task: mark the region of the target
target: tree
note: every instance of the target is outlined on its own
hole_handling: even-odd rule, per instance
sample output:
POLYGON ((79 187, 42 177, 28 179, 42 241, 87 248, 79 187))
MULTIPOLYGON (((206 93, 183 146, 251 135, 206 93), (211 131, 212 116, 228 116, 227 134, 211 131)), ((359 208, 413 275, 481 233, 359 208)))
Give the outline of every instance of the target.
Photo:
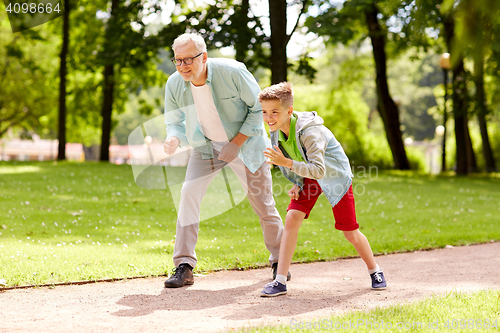
POLYGON ((301 10, 294 27, 290 34, 287 34, 287 0, 269 0, 269 13, 271 32, 270 40, 271 48, 270 68, 272 73, 271 82, 273 84, 279 83, 287 80, 287 73, 288 65, 286 48, 292 35, 295 31, 298 25, 301 15, 307 11, 308 5, 308 0, 297 1, 302 4, 301 10))
POLYGON ((471 150, 472 144, 468 145, 468 137, 470 141, 468 126, 468 119, 467 114, 468 110, 467 87, 466 75, 463 62, 463 54, 452 51, 455 35, 455 25, 452 13, 443 15, 443 31, 448 51, 452 52, 452 82, 453 92, 452 96, 453 104, 453 112, 455 125, 456 157, 457 162, 456 171, 458 175, 467 175, 472 164, 471 158, 473 155, 471 150))
MULTIPOLYGON (((476 160, 469 132, 468 119, 468 114, 470 105, 468 95, 468 85, 467 87, 468 76, 464 67, 464 61, 465 55, 462 41, 463 35, 457 27, 461 25, 457 9, 461 1, 441 0, 419 0, 412 10, 411 20, 407 23, 411 28, 418 41, 426 38, 426 29, 431 28, 436 29, 443 41, 446 51, 451 54, 452 79, 453 95, 452 93, 453 107, 453 114, 455 125, 456 155, 456 171, 458 175, 466 175, 471 171, 477 170, 476 160)), ((412 44, 418 47, 419 43, 412 44)))
POLYGON ((454 47, 457 52, 462 52, 466 50, 471 54, 474 61, 474 81, 476 89, 475 98, 475 111, 478 120, 482 141, 482 149, 487 172, 494 172, 496 169, 494 157, 489 138, 486 118, 489 112, 486 102, 486 94, 484 86, 484 75, 485 59, 496 35, 494 31, 499 29, 500 6, 497 1, 485 0, 476 1, 462 0, 457 6, 457 33, 460 37, 457 44, 454 47))
POLYGON ((496 172, 496 168, 495 161, 489 138, 486 118, 489 113, 486 103, 486 94, 484 86, 484 57, 479 54, 476 58, 474 63, 475 69, 476 97, 476 105, 477 117, 480 129, 484 159, 485 159, 486 172, 496 172))
POLYGON ((12 34, 5 12, 0 9, 0 82, 2 82, 0 97, 0 139, 10 130, 20 130, 23 137, 29 137, 35 132, 50 137, 55 131, 53 118, 56 111, 54 107, 57 103, 56 88, 54 83, 56 74, 54 70, 53 61, 57 56, 54 52, 53 44, 57 42, 53 35, 42 27, 27 30, 23 33, 12 34))
POLYGON ((399 115, 399 111, 390 94, 387 79, 387 63, 386 46, 387 34, 378 15, 385 17, 393 13, 384 15, 379 9, 378 2, 370 0, 353 0, 344 3, 340 6, 332 6, 329 1, 319 1, 320 6, 326 9, 320 15, 308 18, 306 24, 310 30, 328 38, 328 42, 334 44, 339 42, 346 44, 350 42, 364 40, 368 34, 371 41, 375 65, 377 94, 377 108, 383 122, 386 135, 391 151, 396 169, 409 170, 410 166, 403 143, 399 115))
POLYGON ((251 9, 249 0, 243 0, 239 1, 228 1, 223 3, 219 2, 215 5, 209 6, 205 9, 201 9, 197 12, 191 12, 192 18, 189 22, 190 27, 194 29, 205 37, 208 49, 214 49, 231 46, 235 51, 235 59, 246 64, 247 68, 251 71, 256 70, 259 66, 269 67, 268 57, 265 46, 269 38, 265 35, 260 18, 256 17, 251 9))
MULTIPOLYGON (((272 76, 271 81, 275 83, 286 81, 289 64, 287 60, 286 47, 292 35, 297 29, 300 19, 307 11, 309 0, 296 0, 289 2, 285 0, 269 0, 269 17, 271 28, 271 36, 265 35, 260 18, 254 16, 247 0, 234 1, 228 0, 182 14, 186 17, 183 22, 185 30, 198 32, 205 37, 208 48, 218 48, 226 46, 233 46, 236 51, 235 59, 245 62, 249 69, 253 70, 260 66, 271 69, 272 76), (287 10, 291 7, 300 5, 301 9, 292 31, 287 35, 287 10), (270 46, 270 56, 266 47, 268 42, 270 46)), ((311 73, 306 71, 305 75, 311 73)), ((304 56, 303 61, 307 60, 304 56)))
POLYGON ((271 33, 270 41, 271 47, 271 74, 272 72, 271 83, 274 84, 288 80, 287 79, 287 57, 286 48, 289 39, 286 32, 287 24, 286 12, 287 6, 286 0, 269 0, 269 10, 271 33))
MULTIPOLYGON (((111 125, 113 105, 114 83, 114 64, 113 60, 106 57, 104 61, 103 80, 103 89, 102 118, 101 146, 100 155, 100 161, 109 161, 109 150, 111 130, 111 125)), ((118 32, 113 30, 115 22, 118 20, 117 15, 119 0, 111 0, 111 11, 109 23, 106 27, 105 38, 105 45, 110 44, 113 37, 112 32, 118 32)))
POLYGON ((67 63, 67 59, 69 39, 69 21, 70 5, 69 0, 64 0, 64 7, 62 31, 63 38, 62 39, 62 44, 60 56, 59 83, 59 106, 58 129, 58 160, 66 160, 66 152, 65 148, 66 144, 66 85, 67 63))
POLYGON ((101 144, 100 161, 109 161, 109 148, 111 131, 114 125, 113 118, 113 110, 122 111, 130 93, 139 91, 149 86, 163 83, 165 78, 164 74, 156 68, 155 61, 164 37, 160 31, 156 36, 148 31, 143 19, 151 13, 159 13, 160 9, 159 4, 151 6, 139 0, 130 1, 114 0, 109 4, 103 1, 99 2, 82 1, 81 5, 84 9, 74 13, 75 26, 73 35, 74 51, 71 56, 71 64, 73 73, 71 85, 72 93, 70 100, 72 112, 70 124, 82 135, 88 135, 87 126, 100 127, 101 144), (95 111, 101 109, 100 115, 95 111))
POLYGON ((378 20, 378 16, 379 12, 375 2, 373 2, 369 5, 365 6, 364 11, 365 16, 370 38, 372 42, 372 48, 375 62, 377 94, 378 100, 378 109, 383 121, 386 134, 393 157, 396 169, 403 170, 410 170, 410 165, 406 153, 402 138, 401 127, 398 108, 391 96, 389 90, 387 79, 385 44, 385 34, 378 20))

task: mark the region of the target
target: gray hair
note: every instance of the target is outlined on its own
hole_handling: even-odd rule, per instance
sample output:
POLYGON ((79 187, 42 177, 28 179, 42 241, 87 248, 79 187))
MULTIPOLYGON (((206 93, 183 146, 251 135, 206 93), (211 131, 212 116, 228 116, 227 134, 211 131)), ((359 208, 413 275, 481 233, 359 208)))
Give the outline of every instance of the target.
POLYGON ((182 45, 188 42, 193 42, 196 48, 199 52, 207 52, 207 49, 206 44, 203 38, 200 34, 194 33, 184 33, 176 38, 173 43, 172 45, 172 49, 175 53, 176 46, 182 45))

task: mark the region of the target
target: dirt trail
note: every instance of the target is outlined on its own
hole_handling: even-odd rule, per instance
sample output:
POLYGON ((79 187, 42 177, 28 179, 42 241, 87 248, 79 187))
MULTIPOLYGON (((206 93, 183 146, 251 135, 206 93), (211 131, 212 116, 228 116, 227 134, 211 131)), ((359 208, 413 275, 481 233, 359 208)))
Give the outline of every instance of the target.
POLYGON ((389 285, 386 291, 372 291, 369 287, 369 278, 361 258, 308 264, 296 264, 291 266, 292 280, 288 283, 288 295, 274 298, 260 298, 259 294, 263 285, 270 281, 271 273, 270 268, 245 271, 225 271, 195 278, 195 285, 178 289, 163 289, 164 278, 155 278, 75 286, 62 286, 54 288, 9 290, 0 294, 0 332, 218 332, 265 324, 289 324, 291 319, 299 321, 360 309, 366 309, 419 299, 427 296, 456 290, 471 291, 486 289, 500 289, 500 242, 487 244, 390 255, 377 257, 377 261, 383 269, 389 285))

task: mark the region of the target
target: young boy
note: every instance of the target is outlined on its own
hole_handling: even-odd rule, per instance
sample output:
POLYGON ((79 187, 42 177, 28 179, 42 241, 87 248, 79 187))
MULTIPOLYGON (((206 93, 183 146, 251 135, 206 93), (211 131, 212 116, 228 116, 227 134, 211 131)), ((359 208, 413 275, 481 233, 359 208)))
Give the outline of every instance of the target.
POLYGON ((372 281, 372 289, 385 289, 387 285, 382 271, 376 263, 368 241, 360 231, 355 215, 355 207, 352 189, 352 175, 349 161, 341 146, 331 131, 323 125, 323 120, 314 112, 293 112, 293 91, 290 83, 284 82, 262 90, 259 95, 263 113, 263 119, 270 127, 272 148, 268 148, 263 154, 269 159, 268 163, 278 165, 284 176, 294 184, 288 195, 292 198, 287 211, 279 258, 276 279, 265 286, 261 293, 264 298, 286 294, 286 277, 297 242, 298 231, 303 220, 308 218, 309 214, 321 193, 325 193, 333 209, 336 230, 342 230, 347 240, 351 242, 366 265, 372 281))

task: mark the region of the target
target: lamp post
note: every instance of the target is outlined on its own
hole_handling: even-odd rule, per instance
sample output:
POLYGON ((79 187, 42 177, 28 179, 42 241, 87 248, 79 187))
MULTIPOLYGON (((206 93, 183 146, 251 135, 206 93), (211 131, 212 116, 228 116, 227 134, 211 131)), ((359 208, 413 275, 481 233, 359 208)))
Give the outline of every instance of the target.
POLYGON ((446 171, 446 132, 447 114, 447 110, 446 105, 448 97, 447 89, 448 81, 448 71, 451 67, 450 60, 450 53, 443 53, 440 57, 439 62, 439 66, 442 68, 444 76, 444 98, 443 113, 442 148, 442 166, 441 171, 444 172, 446 171))

